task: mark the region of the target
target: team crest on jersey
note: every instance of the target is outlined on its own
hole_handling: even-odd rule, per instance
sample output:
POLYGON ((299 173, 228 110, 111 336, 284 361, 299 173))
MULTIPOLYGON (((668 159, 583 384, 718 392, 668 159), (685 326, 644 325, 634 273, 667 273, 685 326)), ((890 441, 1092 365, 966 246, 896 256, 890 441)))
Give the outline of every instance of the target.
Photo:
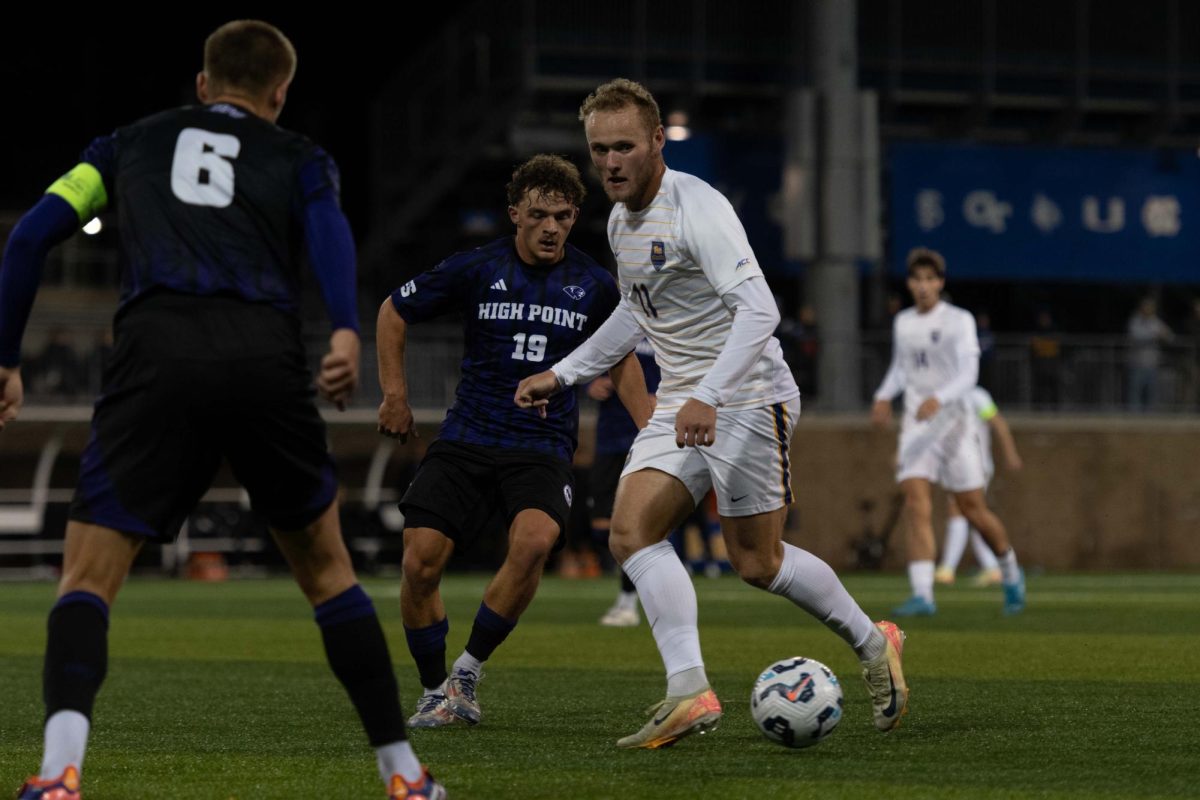
POLYGON ((567 295, 576 300, 580 300, 585 296, 586 292, 582 287, 575 285, 563 286, 563 290, 567 295))
POLYGON ((931 331, 931 341, 935 344, 939 342, 940 338, 940 330, 935 329, 931 331))
POLYGON ((569 507, 572 505, 573 499, 573 493, 571 485, 567 484, 563 486, 563 492, 566 502, 569 507))
POLYGON ((660 271, 664 267, 666 262, 665 245, 663 241, 657 240, 653 240, 651 243, 650 257, 652 265, 656 271, 660 271))

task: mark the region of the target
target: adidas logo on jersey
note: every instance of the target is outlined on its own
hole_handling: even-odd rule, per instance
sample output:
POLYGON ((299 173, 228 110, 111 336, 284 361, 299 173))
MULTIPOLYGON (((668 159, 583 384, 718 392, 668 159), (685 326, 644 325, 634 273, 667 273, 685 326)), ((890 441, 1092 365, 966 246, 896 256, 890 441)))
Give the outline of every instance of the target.
POLYGON ((503 278, 500 279, 489 287, 494 290, 507 291, 507 287, 503 278))

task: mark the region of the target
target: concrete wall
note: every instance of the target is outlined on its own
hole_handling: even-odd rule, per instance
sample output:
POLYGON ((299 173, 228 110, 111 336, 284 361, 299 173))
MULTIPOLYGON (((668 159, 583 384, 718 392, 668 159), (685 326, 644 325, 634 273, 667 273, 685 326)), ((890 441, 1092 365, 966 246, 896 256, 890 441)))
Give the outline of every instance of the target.
MULTIPOLYGON (((1024 564, 1056 570, 1200 569, 1200 419, 1136 418, 1056 418, 1029 416, 1008 418, 1026 466, 1019 474, 1000 471, 993 484, 992 504, 1007 526, 1024 564)), ((791 454, 795 502, 789 521, 788 539, 820 555, 841 570, 855 565, 854 545, 867 527, 878 533, 887 518, 896 492, 892 472, 896 434, 871 429, 864 417, 825 417, 805 414, 798 423, 791 454)), ((0 438, 0 489, 30 488, 39 450, 55 429, 66 434, 52 484, 60 501, 67 497, 77 474, 79 452, 86 440, 88 409, 72 409, 58 416, 53 410, 29 408, 0 438)), ((370 458, 381 439, 375 434, 374 412, 367 409, 330 415, 330 437, 350 503, 360 500, 370 458)), ((419 417, 423 439, 395 449, 384 486, 398 483, 434 437, 441 414, 428 413, 419 417)), ((904 564, 904 523, 900 520, 888 541, 883 567, 897 570, 904 564)), ((592 421, 585 417, 581 426, 580 464, 591 462, 592 421)), ((935 501, 936 523, 940 541, 944 514, 939 492, 935 501)))
MULTIPOLYGON (((1200 569, 1200 420, 1109 418, 1051 418, 1030 416, 1009 418, 1025 468, 1013 474, 1000 467, 992 486, 991 503, 1006 525, 1023 563, 1057 570, 1200 569)), ((801 417, 792 446, 793 487, 797 497, 787 537, 841 567, 855 561, 850 544, 868 524, 877 532, 884 522, 896 489, 892 469, 896 440, 895 432, 874 431, 862 418, 801 417), (868 516, 860 508, 865 501, 875 504, 868 516)), ((903 563, 904 524, 901 519, 888 543, 886 566, 899 568, 903 563)), ((935 498, 936 529, 941 540, 944 502, 935 498)))

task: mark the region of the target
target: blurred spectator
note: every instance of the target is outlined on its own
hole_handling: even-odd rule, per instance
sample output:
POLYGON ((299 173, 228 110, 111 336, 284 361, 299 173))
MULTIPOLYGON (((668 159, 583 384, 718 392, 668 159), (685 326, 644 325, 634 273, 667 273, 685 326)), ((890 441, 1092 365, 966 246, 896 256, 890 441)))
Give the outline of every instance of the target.
POLYGON ((1041 309, 1037 315, 1034 334, 1029 342, 1032 385, 1032 402, 1035 407, 1057 408, 1060 401, 1060 379, 1062 342, 1051 312, 1047 309, 1041 309))
POLYGON ((818 389, 819 334, 815 309, 810 305, 806 304, 801 307, 797 316, 793 318, 783 310, 782 299, 776 294, 776 302, 780 309, 780 323, 775 333, 780 342, 784 357, 791 369, 800 390, 802 401, 810 401, 816 398, 818 389))
POLYGON ((64 327, 54 327, 48 334, 45 346, 29 365, 31 391, 36 394, 56 396, 62 398, 71 398, 87 391, 87 380, 84 368, 73 346, 69 332, 64 327))
POLYGON ((978 383, 995 394, 995 372, 996 338, 990 322, 990 312, 981 309, 976 315, 977 335, 981 352, 980 356, 979 379, 978 383))
POLYGON ((1155 298, 1147 296, 1141 300, 1128 325, 1129 355, 1129 408, 1137 413, 1153 410, 1157 404, 1157 388, 1161 344, 1173 341, 1173 335, 1170 329, 1157 315, 1155 298))
POLYGON ((795 360, 790 362, 801 393, 802 398, 815 399, 818 394, 819 331, 815 309, 811 305, 805 304, 800 308, 796 333, 796 351, 794 355, 795 360))

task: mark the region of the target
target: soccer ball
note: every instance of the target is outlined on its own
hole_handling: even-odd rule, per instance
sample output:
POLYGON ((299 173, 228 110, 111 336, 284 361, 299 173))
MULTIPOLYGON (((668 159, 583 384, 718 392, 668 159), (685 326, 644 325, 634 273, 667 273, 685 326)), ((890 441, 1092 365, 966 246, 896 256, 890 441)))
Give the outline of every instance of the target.
POLYGON ((838 679, 829 668, 817 661, 802 657, 794 657, 773 663, 758 678, 751 697, 751 709, 752 715, 761 732, 770 740, 791 748, 805 748, 817 744, 832 733, 841 719, 843 711, 843 693, 838 679))

